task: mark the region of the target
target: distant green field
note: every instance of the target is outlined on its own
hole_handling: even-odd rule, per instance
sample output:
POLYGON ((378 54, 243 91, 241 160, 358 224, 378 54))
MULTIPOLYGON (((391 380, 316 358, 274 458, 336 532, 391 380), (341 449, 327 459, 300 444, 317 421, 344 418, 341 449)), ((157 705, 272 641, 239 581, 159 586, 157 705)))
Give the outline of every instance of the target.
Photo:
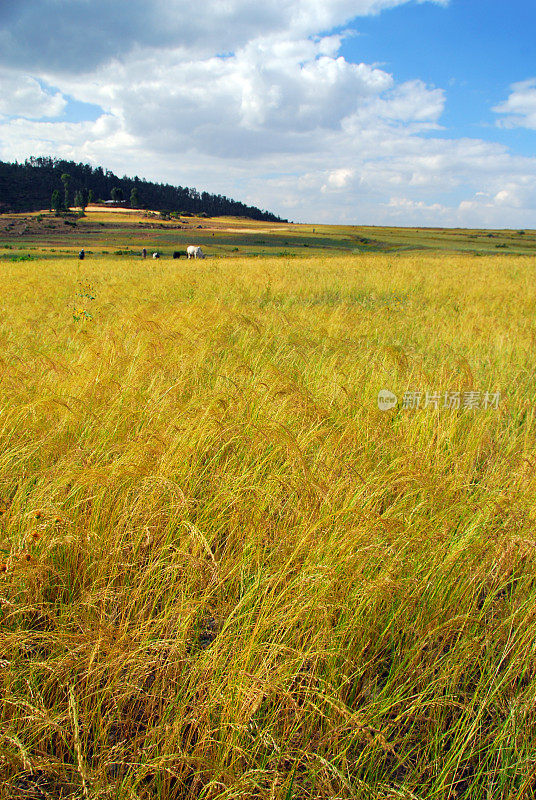
POLYGON ((210 256, 298 256, 378 252, 391 253, 422 251, 486 254, 536 255, 536 231, 499 231, 401 228, 267 223, 234 218, 186 218, 182 221, 161 219, 156 213, 148 217, 141 214, 116 211, 92 211, 82 218, 71 215, 57 218, 51 213, 0 216, 0 259, 12 257, 9 248, 31 253, 35 247, 40 255, 58 257, 70 255, 73 249, 83 247, 96 257, 140 251, 144 245, 149 251, 159 250, 164 258, 192 243, 201 245, 210 256))

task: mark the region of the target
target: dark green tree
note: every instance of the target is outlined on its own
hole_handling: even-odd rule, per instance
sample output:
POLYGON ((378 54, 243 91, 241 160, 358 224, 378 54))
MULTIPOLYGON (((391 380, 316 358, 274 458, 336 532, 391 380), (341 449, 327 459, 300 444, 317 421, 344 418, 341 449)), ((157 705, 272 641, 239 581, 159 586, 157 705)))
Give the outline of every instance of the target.
POLYGON ((111 191, 111 199, 116 202, 119 202, 123 200, 123 193, 121 188, 119 187, 113 187, 111 191))
POLYGON ((95 202, 95 197, 93 189, 89 189, 88 198, 88 204, 91 204, 95 202))
POLYGON ((63 173, 61 176, 61 180, 64 186, 65 194, 65 202, 64 200, 65 209, 68 210, 69 208, 69 191, 71 176, 69 173, 63 173))
POLYGON ((140 203, 139 195, 137 187, 133 187, 131 191, 130 198, 130 207, 134 209, 139 207, 140 203))
POLYGON ((82 209, 82 211, 85 207, 85 204, 83 192, 81 190, 77 190, 74 196, 74 206, 82 209))
POLYGON ((60 193, 58 189, 56 189, 52 192, 51 201, 51 209, 58 215, 63 210, 63 205, 60 193))

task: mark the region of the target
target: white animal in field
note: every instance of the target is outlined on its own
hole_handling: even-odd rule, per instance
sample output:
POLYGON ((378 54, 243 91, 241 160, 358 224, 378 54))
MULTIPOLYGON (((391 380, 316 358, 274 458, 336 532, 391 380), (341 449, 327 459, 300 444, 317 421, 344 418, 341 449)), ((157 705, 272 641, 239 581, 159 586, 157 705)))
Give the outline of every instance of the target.
POLYGON ((152 255, 152 258, 155 259, 156 259, 160 257, 158 252, 154 252, 152 255))
POLYGON ((200 247, 191 245, 187 247, 187 259, 194 258, 196 259, 201 258, 205 258, 205 257, 200 247))

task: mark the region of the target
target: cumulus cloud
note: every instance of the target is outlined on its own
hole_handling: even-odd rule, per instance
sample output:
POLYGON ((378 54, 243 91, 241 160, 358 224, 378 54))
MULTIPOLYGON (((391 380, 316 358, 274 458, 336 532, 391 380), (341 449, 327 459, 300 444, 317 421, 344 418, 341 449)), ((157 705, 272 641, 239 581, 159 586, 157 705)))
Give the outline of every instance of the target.
POLYGON ((332 171, 328 174, 327 181, 321 188, 321 191, 325 193, 330 190, 339 190, 343 189, 349 185, 355 175, 355 170, 347 168, 340 168, 332 171))
POLYGON ((83 122, 79 123, 31 121, 19 118, 10 120, 0 125, 1 157, 5 159, 22 159, 30 155, 48 155, 52 154, 77 161, 86 161, 96 164, 108 164, 115 160, 118 152, 130 171, 136 171, 136 159, 140 154, 136 149, 137 141, 124 130, 119 120, 111 115, 103 115, 94 122, 83 122))
POLYGON ((25 117, 29 119, 40 119, 44 117, 56 117, 62 113, 66 105, 66 101, 60 92, 51 93, 45 90, 36 79, 26 75, 21 75, 11 70, 0 69, 0 115, 25 117))
POLYGON ((283 213, 294 215, 298 218, 340 223, 449 225, 466 227, 487 225, 500 227, 533 226, 536 206, 536 158, 513 157, 504 145, 469 139, 424 138, 398 129, 382 128, 375 138, 368 130, 352 138, 335 137, 328 153, 310 155, 303 165, 306 182, 305 187, 295 180, 290 159, 285 165, 289 171, 286 178, 279 176, 276 182, 266 181, 257 192, 283 213), (325 170, 326 159, 332 163, 331 169, 325 170), (286 197, 292 197, 292 204, 286 205, 286 197), (295 201, 301 195, 301 205, 295 201), (480 191, 483 197, 474 197, 480 191))
POLYGON ((497 210, 501 213, 506 210, 519 209, 536 200, 536 192, 528 186, 526 181, 517 180, 505 183, 504 187, 497 191, 487 192, 481 191, 476 193, 471 199, 462 201, 459 207, 462 211, 476 211, 484 209, 490 210, 497 210))
POLYGON ((429 88, 421 81, 412 81, 396 86, 392 74, 364 63, 354 64, 338 55, 342 37, 333 35, 314 39, 283 40, 276 36, 255 39, 231 55, 186 60, 175 52, 164 61, 153 54, 102 67, 91 75, 91 79, 71 77, 63 80, 61 84, 67 92, 84 101, 95 104, 121 119, 126 129, 152 152, 167 153, 196 152, 228 159, 238 157, 251 159, 274 153, 300 154, 325 150, 329 138, 343 130, 350 139, 369 131, 377 141, 382 127, 401 125, 414 132, 435 127, 445 103, 442 89, 429 88))
POLYGON ((349 130, 366 126, 373 120, 382 120, 389 124, 398 123, 404 124, 405 129, 410 124, 412 133, 421 130, 438 129, 437 123, 443 111, 445 103, 445 94, 443 89, 428 87, 422 80, 413 80, 397 85, 380 95, 379 93, 367 103, 363 104, 354 115, 350 116, 345 126, 349 130))
POLYGON ((400 224, 402 220, 407 224, 409 220, 421 225, 434 224, 439 217, 444 220, 448 219, 452 220, 452 215, 447 207, 439 203, 427 203, 421 200, 417 200, 406 197, 391 197, 387 203, 382 205, 384 214, 391 222, 400 224))
POLYGON ((536 78, 532 78, 511 85, 511 92, 506 101, 495 106, 493 109, 496 113, 504 115, 497 123, 499 126, 507 128, 519 127, 523 127, 531 129, 536 129, 536 78))
POLYGON ((162 64, 154 56, 127 66, 106 68, 95 74, 90 83, 70 80, 66 84, 75 96, 98 105, 121 118, 129 131, 147 142, 151 148, 164 152, 174 152, 192 147, 201 152, 228 157, 239 155, 249 158, 268 152, 296 152, 318 147, 316 132, 340 129, 343 120, 354 112, 366 101, 392 86, 393 77, 383 71, 364 64, 353 64, 332 53, 334 43, 331 38, 288 42, 266 39, 251 42, 231 56, 185 61, 175 56, 162 64))

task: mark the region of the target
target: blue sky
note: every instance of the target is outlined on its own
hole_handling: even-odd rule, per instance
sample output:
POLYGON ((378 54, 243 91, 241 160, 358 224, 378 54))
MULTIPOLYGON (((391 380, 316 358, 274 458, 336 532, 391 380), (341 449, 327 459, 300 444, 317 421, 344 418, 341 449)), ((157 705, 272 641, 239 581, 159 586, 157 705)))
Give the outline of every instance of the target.
POLYGON ((536 5, 525 0, 336 0, 206 0, 193 16, 187 0, 4 0, 0 8, 0 158, 7 160, 46 153, 100 165, 115 171, 226 194, 298 221, 477 227, 536 227, 536 62, 532 40, 536 19, 536 5))
POLYGON ((535 132, 520 129, 506 133, 495 127, 496 115, 490 109, 506 97, 510 84, 536 75, 536 50, 534 39, 536 28, 536 3, 526 0, 450 0, 448 6, 415 2, 395 8, 376 16, 362 18, 354 21, 359 34, 346 40, 340 53, 352 61, 378 62, 401 81, 419 78, 427 83, 447 89, 447 100, 441 122, 446 129, 444 135, 453 137, 478 135, 491 141, 502 141, 519 154, 534 155, 536 150, 535 132))
MULTIPOLYGON (((87 121, 95 122, 105 111, 101 106, 91 103, 83 102, 69 95, 63 95, 66 102, 66 104, 60 115, 55 117, 45 117, 49 121, 60 119, 64 122, 70 122, 77 123, 87 121)), ((61 91, 59 87, 49 84, 43 80, 37 82, 47 94, 54 94, 61 91)))

